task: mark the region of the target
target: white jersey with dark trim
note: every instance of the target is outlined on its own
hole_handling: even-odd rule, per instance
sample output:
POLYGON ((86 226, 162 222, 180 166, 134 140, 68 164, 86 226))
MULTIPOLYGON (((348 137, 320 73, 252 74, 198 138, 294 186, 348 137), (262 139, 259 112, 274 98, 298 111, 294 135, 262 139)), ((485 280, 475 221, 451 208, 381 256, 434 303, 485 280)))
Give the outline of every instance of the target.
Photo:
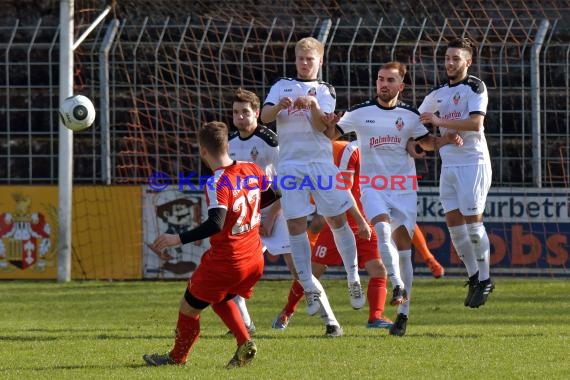
MULTIPOLYGON (((330 140, 321 132, 314 129, 311 123, 311 111, 307 109, 298 109, 291 107, 278 112, 276 119, 277 132, 280 146, 279 159, 280 164, 291 163, 298 163, 304 165, 308 162, 332 162, 332 150, 330 140)), ((273 84, 264 102, 264 106, 278 104, 281 98, 288 97, 294 101, 301 96, 315 96, 322 111, 326 113, 334 112, 336 105, 336 96, 334 87, 325 82, 317 80, 305 80, 289 78, 281 78, 273 84)))
MULTIPOLYGON (((440 118, 451 120, 466 120, 473 114, 486 115, 488 102, 488 96, 485 84, 478 78, 469 75, 461 82, 454 84, 445 83, 431 90, 418 109, 420 113, 427 112, 438 113, 440 118)), ((490 158, 484 131, 456 131, 451 129, 440 127, 440 134, 443 135, 448 132, 458 132, 463 139, 463 146, 448 144, 439 149, 443 166, 456 166, 473 165, 485 163, 490 163, 490 158)))
MULTIPOLYGON (((350 109, 342 116, 337 125, 344 133, 356 131, 360 152, 360 175, 366 177, 370 180, 376 176, 383 176, 388 182, 399 176, 407 177, 416 175, 415 163, 413 158, 408 154, 406 147, 409 138, 419 138, 429 133, 425 126, 421 124, 417 110, 400 101, 395 107, 389 108, 382 107, 376 100, 369 100, 350 109)), ((408 192, 417 190, 410 179, 406 181, 403 189, 397 186, 393 188, 388 184, 385 191, 408 192)), ((375 185, 382 186, 379 178, 375 185)))
POLYGON ((255 163, 264 170, 267 176, 273 177, 276 173, 276 168, 279 151, 277 136, 274 132, 264 125, 258 125, 253 134, 246 138, 242 138, 237 130, 229 134, 229 155, 233 160, 248 161, 255 163))

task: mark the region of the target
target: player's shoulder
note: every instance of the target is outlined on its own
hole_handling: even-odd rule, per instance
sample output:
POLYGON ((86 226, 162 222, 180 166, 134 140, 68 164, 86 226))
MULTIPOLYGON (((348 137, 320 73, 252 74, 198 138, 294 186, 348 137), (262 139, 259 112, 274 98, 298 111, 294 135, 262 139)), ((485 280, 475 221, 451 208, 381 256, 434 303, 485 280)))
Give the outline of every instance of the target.
POLYGON ((377 104, 375 100, 369 99, 369 100, 359 103, 348 108, 347 112, 351 112, 368 107, 372 107, 371 106, 375 107, 377 104))
POLYGON ((477 94, 481 94, 485 92, 485 86, 484 82, 480 79, 474 76, 470 75, 468 75, 463 82, 463 84, 468 86, 473 92, 477 94))
POLYGON ((443 88, 448 87, 449 83, 447 82, 442 82, 430 88, 430 89, 427 94, 428 95, 439 90, 443 88))
POLYGON ((231 141, 235 139, 239 136, 239 131, 235 130, 231 130, 228 137, 228 141, 231 141))
POLYGON ((292 82, 296 80, 295 78, 289 77, 279 77, 272 82, 274 83, 271 83, 271 86, 274 86, 280 84, 284 84, 292 82))
POLYGON ((411 112, 415 114, 420 115, 419 111, 414 107, 404 102, 400 101, 399 100, 396 107, 399 108, 403 109, 403 110, 411 112))
POLYGON ((263 141, 268 145, 272 147, 277 147, 278 145, 278 141, 277 134, 269 128, 263 125, 258 125, 258 128, 255 129, 254 135, 259 138, 263 141))
POLYGON ((251 172, 256 173, 260 171, 263 172, 259 165, 254 162, 248 161, 236 161, 236 167, 240 168, 240 170, 247 172, 251 172))
POLYGON ((333 85, 332 85, 327 82, 320 80, 318 82, 320 86, 322 86, 326 87, 333 98, 336 98, 336 91, 333 85))

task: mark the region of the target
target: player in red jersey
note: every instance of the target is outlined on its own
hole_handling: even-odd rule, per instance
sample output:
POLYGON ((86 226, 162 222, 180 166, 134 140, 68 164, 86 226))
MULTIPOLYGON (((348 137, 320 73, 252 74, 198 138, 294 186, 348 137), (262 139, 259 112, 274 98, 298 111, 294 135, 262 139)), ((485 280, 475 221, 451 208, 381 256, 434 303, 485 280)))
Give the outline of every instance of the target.
POLYGON ((237 306, 230 300, 237 295, 248 298, 252 295, 253 287, 263 274, 264 262, 262 254, 262 245, 259 233, 260 215, 260 203, 268 203, 275 199, 273 191, 265 191, 270 201, 266 202, 260 191, 264 191, 263 171, 253 163, 234 161, 228 155, 228 128, 223 122, 211 122, 203 125, 198 132, 201 159, 214 171, 213 179, 205 184, 206 201, 208 206, 208 219, 195 229, 179 234, 162 234, 149 246, 157 255, 166 248, 210 237, 211 248, 203 254, 200 264, 189 279, 186 291, 180 302, 179 315, 174 346, 170 352, 162 355, 158 354, 144 355, 146 363, 154 366, 186 363, 189 352, 199 338, 200 330, 200 314, 209 304, 236 337, 238 348, 226 368, 240 367, 247 364, 255 357, 257 349, 246 328, 237 306))
MULTIPOLYGON (((386 299, 386 271, 379 254, 376 234, 373 230, 369 241, 358 236, 358 227, 352 215, 347 214, 349 225, 355 235, 356 240, 358 264, 360 268, 366 268, 370 278, 368 283, 367 294, 369 306, 368 328, 389 328, 393 325, 391 321, 383 316, 384 306, 386 299)), ((357 144, 344 141, 333 141, 333 156, 335 165, 339 168, 342 176, 336 186, 349 188, 358 208, 362 213, 362 205, 360 201, 360 192, 358 184, 353 184, 353 179, 359 177, 360 159, 357 144)), ((320 278, 329 266, 336 266, 343 265, 341 257, 336 247, 330 228, 325 222, 324 227, 318 236, 312 249, 312 271, 315 278, 320 278)), ((282 330, 286 328, 303 295, 303 289, 300 283, 295 281, 292 285, 286 306, 273 322, 272 328, 282 330)))

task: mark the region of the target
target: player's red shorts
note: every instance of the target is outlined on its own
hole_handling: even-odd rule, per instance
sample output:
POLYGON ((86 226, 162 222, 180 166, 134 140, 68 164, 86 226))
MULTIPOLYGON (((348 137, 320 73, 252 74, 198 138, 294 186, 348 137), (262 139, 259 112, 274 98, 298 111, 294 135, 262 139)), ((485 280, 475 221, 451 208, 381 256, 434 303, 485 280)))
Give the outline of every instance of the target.
MULTIPOLYGON (((320 264, 330 266, 341 266, 344 264, 335 244, 332 232, 327 223, 325 225, 322 231, 321 231, 313 248, 312 253, 311 261, 320 264)), ((377 237, 373 228, 370 241, 363 239, 356 235, 357 227, 351 225, 351 228, 355 234, 358 257, 358 264, 359 268, 364 268, 365 263, 374 259, 380 259, 377 237)))
MULTIPOLYGON (((247 299, 251 297, 254 286, 262 276, 264 268, 264 259, 261 253, 247 263, 247 266, 237 267, 209 265, 203 260, 194 272, 188 282, 188 290, 194 297, 212 304, 221 302, 229 295, 239 295, 247 299)), ((210 253, 209 249, 204 255, 210 253)))

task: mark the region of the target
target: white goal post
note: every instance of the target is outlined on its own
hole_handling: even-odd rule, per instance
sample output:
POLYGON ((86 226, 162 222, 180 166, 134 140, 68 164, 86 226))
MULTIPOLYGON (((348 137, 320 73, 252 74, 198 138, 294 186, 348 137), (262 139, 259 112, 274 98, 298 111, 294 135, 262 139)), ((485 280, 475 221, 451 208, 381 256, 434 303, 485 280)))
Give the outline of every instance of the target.
MULTIPOLYGON (((58 255, 58 282, 67 282, 71 280, 71 252, 72 242, 71 238, 73 171, 73 132, 65 127, 60 120, 59 125, 58 185, 58 239, 57 243, 58 255)), ((68 97, 73 95, 73 72, 74 60, 73 51, 106 16, 112 10, 109 5, 104 10, 76 41, 74 41, 74 0, 60 0, 60 12, 59 81, 59 105, 68 97)))

